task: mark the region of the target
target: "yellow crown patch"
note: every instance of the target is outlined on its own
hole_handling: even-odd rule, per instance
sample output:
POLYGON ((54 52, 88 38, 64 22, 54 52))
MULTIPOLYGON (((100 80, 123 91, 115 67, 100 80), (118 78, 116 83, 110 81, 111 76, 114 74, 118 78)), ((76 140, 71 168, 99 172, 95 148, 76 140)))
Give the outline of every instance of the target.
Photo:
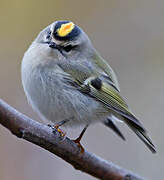
POLYGON ((74 23, 70 22, 69 23, 63 24, 61 26, 57 31, 58 35, 61 37, 63 37, 67 35, 74 29, 75 25, 74 23))

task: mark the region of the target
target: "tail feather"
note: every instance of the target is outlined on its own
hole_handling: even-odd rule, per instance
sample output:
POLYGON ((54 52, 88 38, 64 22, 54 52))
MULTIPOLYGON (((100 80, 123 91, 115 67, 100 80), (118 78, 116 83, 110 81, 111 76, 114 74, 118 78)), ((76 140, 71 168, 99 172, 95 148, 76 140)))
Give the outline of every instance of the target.
POLYGON ((152 140, 148 137, 146 130, 136 124, 132 121, 128 120, 130 119, 125 119, 126 124, 130 127, 133 131, 143 142, 151 151, 152 153, 156 153, 156 149, 153 143, 152 144, 152 140))
POLYGON ((109 117, 105 122, 104 120, 104 124, 108 127, 112 129, 118 136, 124 140, 125 140, 125 138, 119 129, 115 124, 109 117))

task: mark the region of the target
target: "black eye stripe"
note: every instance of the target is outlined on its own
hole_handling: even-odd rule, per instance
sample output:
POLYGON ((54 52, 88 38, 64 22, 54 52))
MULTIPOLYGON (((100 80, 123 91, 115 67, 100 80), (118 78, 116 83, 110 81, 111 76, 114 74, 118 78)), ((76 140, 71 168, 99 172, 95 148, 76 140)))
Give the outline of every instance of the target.
POLYGON ((64 51, 68 52, 72 50, 72 46, 70 45, 63 47, 64 51))
POLYGON ((67 45, 69 46, 62 47, 63 50, 67 52, 69 52, 73 49, 77 47, 77 45, 73 46, 71 45, 67 45))

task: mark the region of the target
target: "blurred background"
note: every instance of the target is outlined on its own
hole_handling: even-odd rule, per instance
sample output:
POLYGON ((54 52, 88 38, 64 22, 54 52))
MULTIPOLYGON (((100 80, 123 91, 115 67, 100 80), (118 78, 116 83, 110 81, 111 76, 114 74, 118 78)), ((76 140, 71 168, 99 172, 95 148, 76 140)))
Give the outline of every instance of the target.
MULTIPOLYGON (((163 140, 164 132, 163 134, 164 121, 163 117, 164 111, 164 42, 164 0, 111 0, 77 1, 71 0, 67 1, 61 0, 39 0, 41 1, 25 0, 0 0, 0 97, 16 108, 20 111, 33 118, 39 120, 38 116, 33 112, 31 108, 27 103, 22 87, 20 72, 21 60, 25 51, 33 40, 42 29, 54 21, 63 19, 70 20, 81 26, 91 39, 95 47, 108 62, 117 73, 120 84, 122 94, 126 97, 128 103, 131 108, 148 130, 150 135, 157 147, 157 154, 152 154, 145 146, 127 126, 120 124, 121 129, 126 138, 126 142, 124 142, 105 126, 98 124, 89 127, 82 141, 82 143, 87 150, 105 159, 117 164, 151 180, 163 178, 164 144, 163 140)), ((50 179, 57 180, 67 179, 76 180, 92 180, 96 178, 75 170, 68 164, 59 158, 44 150, 32 144, 17 138, 0 125, 0 180, 27 180, 31 179, 40 180, 50 179)), ((71 130, 67 130, 69 136, 77 137, 80 132, 78 130, 71 135, 71 130)))

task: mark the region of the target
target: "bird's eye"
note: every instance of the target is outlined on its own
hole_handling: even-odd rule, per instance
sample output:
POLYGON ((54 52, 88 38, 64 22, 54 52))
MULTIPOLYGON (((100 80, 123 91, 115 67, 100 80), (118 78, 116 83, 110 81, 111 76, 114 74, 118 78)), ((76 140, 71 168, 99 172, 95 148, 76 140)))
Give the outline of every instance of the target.
POLYGON ((70 52, 74 47, 75 49, 75 46, 69 45, 64 47, 63 46, 63 50, 67 52, 70 52))

